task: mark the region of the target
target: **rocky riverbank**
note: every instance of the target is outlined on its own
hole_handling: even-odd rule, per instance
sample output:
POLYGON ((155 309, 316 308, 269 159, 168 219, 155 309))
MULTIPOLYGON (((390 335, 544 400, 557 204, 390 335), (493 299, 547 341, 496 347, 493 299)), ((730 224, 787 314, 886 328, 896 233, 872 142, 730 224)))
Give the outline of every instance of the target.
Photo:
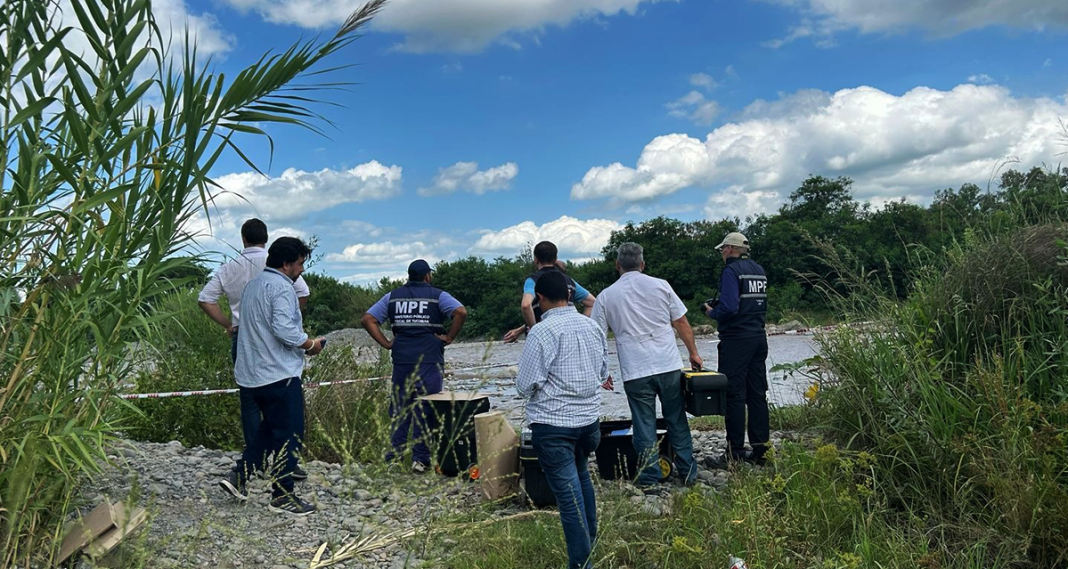
MULTIPOLYGON (((314 461, 305 465, 311 477, 297 485, 299 494, 319 507, 318 512, 300 519, 270 512, 266 506, 270 492, 265 481, 253 482, 250 501, 239 503, 220 490, 216 483, 230 468, 237 454, 202 448, 185 448, 178 442, 162 444, 122 441, 115 446, 110 457, 112 465, 81 490, 84 512, 107 498, 114 501, 131 499, 150 509, 150 524, 122 544, 119 551, 100 562, 99 566, 191 567, 259 569, 307 568, 321 544, 328 541, 332 548, 360 536, 381 536, 402 529, 436 527, 460 513, 478 511, 490 519, 528 510, 519 499, 485 507, 477 483, 430 474, 420 475, 376 465, 339 465, 314 461)), ((429 532, 421 531, 415 536, 335 566, 364 569, 393 569, 430 566, 446 552, 450 538, 432 540, 429 532)), ((694 446, 699 465, 699 485, 705 492, 716 492, 728 485, 731 473, 706 468, 706 460, 723 452, 725 441, 723 432, 694 432, 694 446)), ((625 499, 642 503, 642 511, 651 516, 671 516, 670 492, 679 490, 665 489, 661 495, 645 496, 626 484, 600 481, 595 475, 601 500, 625 499)), ((772 440, 777 444, 792 434, 775 432, 772 440)), ((98 566, 87 560, 80 561, 79 569, 98 566)))

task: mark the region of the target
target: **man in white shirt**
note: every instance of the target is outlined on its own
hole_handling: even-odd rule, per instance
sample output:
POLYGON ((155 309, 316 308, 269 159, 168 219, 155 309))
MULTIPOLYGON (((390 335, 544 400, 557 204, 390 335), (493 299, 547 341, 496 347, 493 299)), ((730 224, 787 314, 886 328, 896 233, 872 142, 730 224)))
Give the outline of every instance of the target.
MULTIPOLYGON (((220 266, 198 296, 198 305, 211 319, 223 327, 231 338, 231 361, 236 363, 237 355, 239 319, 242 294, 247 284, 265 270, 268 253, 266 247, 268 232, 264 222, 255 218, 246 221, 240 229, 244 248, 239 256, 220 266), (231 313, 230 319, 225 315, 218 304, 219 297, 226 295, 231 313)), ((260 412, 254 401, 241 392, 241 415, 243 435, 246 447, 260 428, 261 418, 260 412)), ((293 285, 302 311, 311 292, 303 278, 298 276, 293 285)), ((306 479, 306 473, 298 466, 293 476, 297 479, 306 479)))
MULTIPOLYGON (((666 281, 643 274, 645 266, 642 247, 635 243, 623 243, 618 250, 616 265, 621 277, 598 295, 591 317, 606 333, 609 328, 615 333, 619 362, 633 422, 633 444, 642 464, 637 483, 641 488, 655 488, 660 478, 656 440, 656 400, 659 396, 670 443, 675 453, 675 472, 684 483, 693 484, 697 474, 690 431, 685 413, 680 381, 682 364, 673 327, 688 349, 690 366, 699 370, 703 362, 697 350, 692 330, 685 316, 687 309, 666 281)), ((611 377, 605 387, 613 388, 611 377)))

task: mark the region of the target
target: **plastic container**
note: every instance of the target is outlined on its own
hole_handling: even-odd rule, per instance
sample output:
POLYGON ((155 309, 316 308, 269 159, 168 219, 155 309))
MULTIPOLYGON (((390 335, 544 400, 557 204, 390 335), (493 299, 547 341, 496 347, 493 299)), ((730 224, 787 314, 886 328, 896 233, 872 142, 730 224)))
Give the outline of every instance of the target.
MULTIPOLYGON (((613 480, 618 479, 633 480, 637 478, 638 457, 633 445, 632 420, 601 421, 601 440, 596 452, 598 471, 602 480, 613 480)), ((666 422, 658 417, 656 424, 661 474, 661 481, 665 480, 670 474, 673 468, 674 453, 666 435, 666 422)))
POLYGON ((717 372, 684 370, 682 374, 682 382, 683 394, 686 411, 694 416, 725 415, 726 409, 727 394, 729 389, 729 383, 725 375, 717 372))
POLYGON ((523 437, 520 449, 520 458, 524 491, 533 505, 539 508, 556 505, 556 498, 550 487, 544 472, 541 468, 527 431, 523 437))
POLYGON ((440 473, 450 476, 471 472, 471 468, 477 465, 477 446, 473 416, 490 410, 490 402, 488 396, 477 393, 443 391, 437 394, 420 397, 428 407, 426 415, 430 434, 427 443, 434 454, 440 473))

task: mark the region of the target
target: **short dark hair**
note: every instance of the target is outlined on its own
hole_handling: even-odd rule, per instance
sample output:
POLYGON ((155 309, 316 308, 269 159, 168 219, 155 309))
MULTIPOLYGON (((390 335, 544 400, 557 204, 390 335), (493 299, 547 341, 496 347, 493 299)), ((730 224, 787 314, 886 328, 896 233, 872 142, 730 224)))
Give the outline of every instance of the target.
POLYGON ((257 245, 266 244, 268 240, 268 232, 266 224, 258 218, 253 218, 248 220, 242 225, 241 230, 242 237, 249 245, 257 245))
POLYGON ((293 237, 280 237, 272 244, 268 250, 268 255, 265 266, 276 269, 280 269, 287 263, 297 262, 302 258, 306 259, 311 255, 312 251, 304 242, 297 238, 293 237))
POLYGON ((556 245, 548 241, 541 241, 533 248, 533 255, 538 262, 544 264, 550 264, 556 262, 558 255, 558 249, 556 245))
POLYGON ((567 279, 564 274, 555 271, 545 273, 537 280, 534 293, 542 295, 549 302, 567 301, 570 297, 567 279))

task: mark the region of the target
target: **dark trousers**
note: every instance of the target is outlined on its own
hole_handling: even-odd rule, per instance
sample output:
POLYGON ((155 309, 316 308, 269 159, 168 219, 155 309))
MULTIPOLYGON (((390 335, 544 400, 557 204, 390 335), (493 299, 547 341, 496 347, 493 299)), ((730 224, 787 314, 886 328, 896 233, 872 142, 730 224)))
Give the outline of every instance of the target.
POLYGON ((761 457, 767 450, 770 437, 769 414, 766 393, 768 389, 766 366, 768 347, 766 335, 752 338, 732 339, 722 339, 718 345, 719 372, 727 376, 729 387, 725 420, 728 444, 728 453, 737 460, 743 456, 746 421, 746 413, 748 409, 748 435, 755 457, 761 457))
POLYGON ((696 480, 697 470, 693 455, 693 445, 685 410, 681 387, 681 370, 624 381, 624 387, 631 413, 633 432, 633 445, 642 466, 636 483, 640 486, 652 486, 660 481, 659 450, 656 439, 656 397, 660 398, 662 412, 667 426, 668 438, 675 454, 674 463, 676 474, 688 484, 696 480))
MULTIPOLYGON (((260 411, 250 393, 243 389, 239 392, 240 404, 240 414, 243 436, 245 447, 248 447, 258 431, 262 420, 260 411)), ((238 341, 238 332, 236 329, 231 337, 232 341, 231 352, 232 362, 236 364, 238 341)))
POLYGON ((295 483, 290 475, 297 465, 297 458, 301 445, 300 433, 304 423, 304 411, 301 379, 296 377, 253 388, 240 387, 243 398, 247 394, 255 404, 258 413, 262 413, 263 419, 255 434, 247 444, 236 468, 239 474, 246 480, 252 473, 264 470, 268 457, 275 456, 275 467, 268 473, 273 477, 272 493, 274 497, 292 494, 295 483))
POLYGON ((387 454, 387 461, 402 455, 409 440, 409 431, 414 442, 412 448, 413 461, 429 465, 431 461, 430 451, 425 442, 426 429, 426 404, 418 400, 419 396, 440 393, 444 384, 440 364, 430 363, 428 364, 393 364, 392 393, 390 404, 390 415, 392 419, 391 445, 393 450, 387 454))
POLYGON ((585 569, 591 567, 590 559, 597 532, 596 499, 588 468, 589 454, 595 451, 600 441, 600 421, 595 421, 589 425, 579 428, 558 427, 536 423, 531 424, 532 444, 543 472, 557 502, 569 560, 568 569, 585 569))

